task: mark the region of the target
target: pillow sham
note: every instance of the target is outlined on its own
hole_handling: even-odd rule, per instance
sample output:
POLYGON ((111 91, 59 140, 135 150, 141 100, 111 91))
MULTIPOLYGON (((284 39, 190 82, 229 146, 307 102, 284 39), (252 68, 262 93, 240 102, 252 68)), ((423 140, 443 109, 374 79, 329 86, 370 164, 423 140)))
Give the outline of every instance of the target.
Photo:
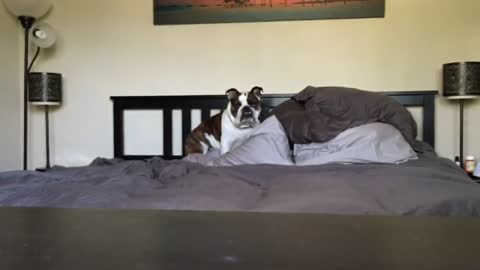
POLYGON ((184 160, 200 163, 207 166, 226 166, 252 164, 265 164, 288 165, 294 165, 291 156, 292 152, 285 132, 281 124, 275 116, 271 116, 253 130, 244 142, 223 155, 218 151, 213 151, 206 154, 208 155, 196 154, 188 155, 184 160))
POLYGON ((266 164, 289 165, 293 165, 293 162, 291 158, 291 151, 287 137, 281 124, 275 116, 271 116, 253 130, 245 142, 220 157, 214 164, 218 166, 240 165, 247 164, 266 164))
POLYGON ((399 131, 389 124, 379 123, 378 122, 363 125, 346 130, 330 141, 322 143, 298 144, 294 144, 294 159, 296 165, 315 165, 331 163, 379 163, 396 164, 417 158, 417 154, 399 131))

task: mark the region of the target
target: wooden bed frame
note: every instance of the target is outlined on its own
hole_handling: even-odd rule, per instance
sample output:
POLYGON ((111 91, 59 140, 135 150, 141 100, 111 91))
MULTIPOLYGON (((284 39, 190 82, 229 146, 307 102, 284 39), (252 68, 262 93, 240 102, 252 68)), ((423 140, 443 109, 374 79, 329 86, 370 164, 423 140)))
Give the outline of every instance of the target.
MULTIPOLYGON (((182 143, 192 129, 191 122, 191 110, 201 110, 201 121, 210 118, 210 110, 223 110, 226 106, 227 98, 223 95, 191 95, 189 96, 112 96, 114 115, 113 121, 114 129, 114 157, 131 160, 134 159, 145 159, 153 157, 148 155, 128 155, 124 153, 124 112, 128 110, 163 110, 163 155, 154 155, 167 159, 177 159, 183 157, 178 155, 173 155, 172 144, 172 110, 180 110, 182 113, 182 143)), ((419 107, 423 108, 423 140, 434 147, 435 145, 435 97, 439 91, 432 90, 429 91, 382 92, 393 98, 406 107, 419 107)), ((268 114, 270 110, 291 97, 292 94, 268 94, 262 96, 262 113, 261 118, 268 114)))

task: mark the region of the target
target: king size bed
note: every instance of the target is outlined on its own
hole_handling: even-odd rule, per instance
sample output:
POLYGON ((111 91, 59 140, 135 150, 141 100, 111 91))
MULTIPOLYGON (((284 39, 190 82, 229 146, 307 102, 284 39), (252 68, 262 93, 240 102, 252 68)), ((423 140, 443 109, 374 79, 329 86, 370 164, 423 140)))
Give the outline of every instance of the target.
MULTIPOLYGON (((418 91, 414 92, 383 92, 407 108, 416 107, 421 109, 421 137, 424 142, 416 141, 416 157, 404 162, 386 164, 374 163, 353 164, 349 162, 329 162, 319 165, 302 166, 271 164, 246 164, 230 166, 209 166, 183 159, 182 153, 175 153, 175 142, 183 142, 192 128, 192 110, 199 110, 202 120, 209 117, 212 110, 223 110, 227 101, 223 95, 211 96, 144 96, 112 97, 113 105, 114 159, 97 158, 89 166, 72 168, 56 167, 46 172, 8 172, 0 174, 0 207, 31 207, 143 209, 298 213, 376 215, 467 216, 478 216, 480 212, 480 186, 473 181, 454 162, 435 155, 435 101, 436 91, 418 91), (132 154, 126 149, 127 129, 126 116, 131 111, 161 111, 163 122, 154 124, 162 127, 162 153, 132 154), (181 128, 177 135, 173 131, 176 126, 181 128)), ((262 99, 263 119, 271 110, 289 99, 293 95, 264 95, 262 99)))

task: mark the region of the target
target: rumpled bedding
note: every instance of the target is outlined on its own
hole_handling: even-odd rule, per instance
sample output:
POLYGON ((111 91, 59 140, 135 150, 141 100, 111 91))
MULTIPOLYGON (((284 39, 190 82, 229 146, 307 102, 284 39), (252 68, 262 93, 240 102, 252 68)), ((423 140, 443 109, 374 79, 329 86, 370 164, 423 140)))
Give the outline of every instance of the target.
POLYGON ((267 212, 298 212, 340 214, 401 215, 469 216, 480 216, 480 186, 469 179, 465 173, 451 161, 437 157, 433 154, 421 154, 418 159, 398 165, 382 164, 368 164, 356 165, 334 164, 311 166, 250 165, 222 167, 209 167, 182 160, 168 161, 158 158, 141 161, 127 161, 98 158, 90 166, 75 168, 65 168, 57 167, 45 173, 26 171, 0 173, 0 206, 58 207, 73 208, 160 209, 267 212))

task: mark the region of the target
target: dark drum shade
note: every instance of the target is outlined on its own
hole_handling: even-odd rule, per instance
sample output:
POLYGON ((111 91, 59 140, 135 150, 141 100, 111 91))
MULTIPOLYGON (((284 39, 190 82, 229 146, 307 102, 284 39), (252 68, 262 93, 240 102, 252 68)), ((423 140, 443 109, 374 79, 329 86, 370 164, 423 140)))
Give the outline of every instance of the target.
POLYGON ((443 95, 450 99, 468 99, 475 98, 480 96, 480 62, 460 62, 458 63, 449 63, 443 65, 443 95))
POLYGON ((28 96, 30 102, 34 105, 60 105, 62 98, 62 75, 58 73, 44 73, 36 72, 34 73, 29 73, 28 78, 28 85, 29 89, 28 96))

